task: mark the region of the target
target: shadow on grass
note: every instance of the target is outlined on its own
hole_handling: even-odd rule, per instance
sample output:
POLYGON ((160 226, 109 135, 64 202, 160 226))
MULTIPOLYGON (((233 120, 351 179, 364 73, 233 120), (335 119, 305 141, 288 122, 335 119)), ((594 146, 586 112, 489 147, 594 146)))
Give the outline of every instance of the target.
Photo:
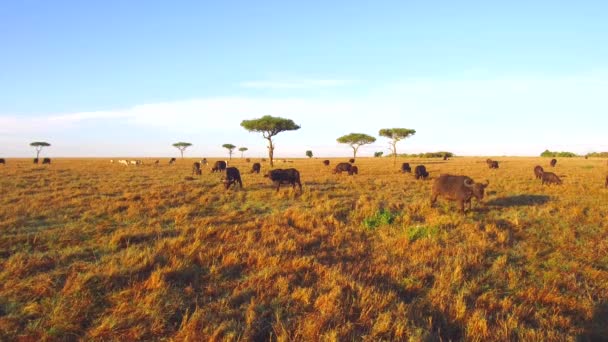
POLYGON ((608 341, 608 302, 600 302, 595 308, 593 317, 591 321, 585 322, 584 326, 585 332, 577 337, 577 341, 608 341))
POLYGON ((542 205, 547 203, 550 199, 549 196, 541 195, 519 195, 515 196, 503 197, 491 200, 486 203, 488 206, 507 207, 532 206, 542 205))

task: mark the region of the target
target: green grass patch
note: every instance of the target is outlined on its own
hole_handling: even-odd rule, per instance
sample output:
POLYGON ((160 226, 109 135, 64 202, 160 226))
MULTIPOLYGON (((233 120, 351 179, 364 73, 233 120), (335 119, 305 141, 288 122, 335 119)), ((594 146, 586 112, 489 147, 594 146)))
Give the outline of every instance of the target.
POLYGON ((363 226, 369 229, 374 229, 383 226, 392 224, 396 220, 397 214, 390 211, 386 209, 383 209, 378 211, 373 215, 364 219, 362 222, 363 226))
POLYGON ((406 232, 409 242, 413 242, 420 239, 436 237, 439 233, 439 228, 436 226, 414 226, 407 228, 406 232))

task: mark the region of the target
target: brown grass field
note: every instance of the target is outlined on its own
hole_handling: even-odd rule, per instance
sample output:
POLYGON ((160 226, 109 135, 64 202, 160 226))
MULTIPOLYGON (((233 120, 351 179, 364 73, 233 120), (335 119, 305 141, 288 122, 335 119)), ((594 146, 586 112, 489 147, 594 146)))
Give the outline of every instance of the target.
POLYGON ((110 164, 109 159, 54 159, 50 166, 33 166, 30 159, 9 159, 0 169, 0 340, 228 340, 329 341, 358 340, 419 340, 527 341, 599 340, 608 338, 608 189, 604 188, 606 160, 560 159, 553 171, 564 178, 561 186, 542 186, 532 173, 537 163, 549 170, 547 158, 499 158, 500 170, 489 170, 483 158, 455 158, 450 161, 403 159, 394 167, 391 159, 358 159, 359 176, 334 175, 317 160, 296 159, 294 164, 277 163, 277 167, 295 167, 300 170, 305 191, 300 195, 287 186, 277 194, 267 179, 247 173, 251 165, 237 158, 234 163, 242 172, 245 189, 224 191, 218 175, 205 168, 202 176, 189 181, 193 159, 184 159, 169 167, 166 157, 159 168, 148 164, 139 167, 110 164), (478 181, 490 180, 484 203, 465 215, 459 214, 456 203, 440 199, 433 209, 428 201, 433 180, 421 181, 397 171, 402 161, 426 165, 433 179, 441 173, 466 174, 478 181))

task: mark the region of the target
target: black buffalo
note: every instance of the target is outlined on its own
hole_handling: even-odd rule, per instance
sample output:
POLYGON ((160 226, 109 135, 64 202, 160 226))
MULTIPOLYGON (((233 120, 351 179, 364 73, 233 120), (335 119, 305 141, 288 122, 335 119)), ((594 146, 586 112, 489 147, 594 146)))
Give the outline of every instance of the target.
POLYGON ((555 174, 551 172, 543 172, 542 177, 542 184, 562 184, 562 182, 560 178, 555 174))
POLYGON ((435 203, 439 195, 447 200, 458 201, 462 213, 465 213, 465 204, 468 204, 469 210, 471 209, 471 200, 474 196, 479 202, 483 199, 485 188, 490 184, 487 180, 485 184, 479 183, 475 183, 469 176, 461 176, 455 175, 443 174, 435 180, 432 190, 431 205, 432 207, 435 203))
POLYGON ((192 168, 192 174, 195 175, 202 175, 201 164, 200 162, 194 162, 192 168))
POLYGON ((323 163, 325 166, 329 166, 330 164, 330 160, 324 160, 323 163))
POLYGON ((449 157, 446 155, 444 155, 443 160, 445 161, 449 160, 449 157))
POLYGON ((537 179, 541 179, 543 174, 544 170, 541 166, 537 165, 534 169, 535 178, 537 179))
POLYGON ((288 169, 277 169, 269 171, 269 172, 263 176, 269 178, 273 183, 277 185, 277 193, 279 190, 281 184, 291 184, 293 189, 295 189, 296 183, 299 187, 301 193, 302 191, 302 187, 300 179, 300 175, 299 171, 293 168, 288 169))
POLYGON ((550 166, 553 167, 555 167, 557 162, 557 161, 556 159, 552 159, 550 162, 550 166))
POLYGON ((49 158, 44 158, 42 162, 42 164, 51 164, 51 159, 49 158))
POLYGON ((411 167, 409 163, 403 163, 401 167, 401 172, 404 173, 411 173, 411 167))
POLYGON ((5 164, 6 163, 4 158, 0 158, 0 164, 5 164))
POLYGON ((489 168, 492 169, 497 169, 499 168, 499 164, 498 161, 493 161, 495 160, 491 161, 488 165, 489 168))
POLYGON ((353 170, 352 169, 353 167, 354 166, 349 163, 341 163, 337 164, 333 171, 334 174, 340 174, 343 172, 348 172, 349 176, 353 174, 353 170))
POLYGON ((349 163, 354 164, 355 163, 355 159, 351 158, 350 160, 349 158, 349 163))
POLYGON ((251 160, 250 158, 246 158, 246 162, 248 163, 252 161, 251 160))
POLYGON ((221 172, 225 171, 227 167, 227 163, 224 161, 216 161, 213 167, 212 166, 211 172, 215 173, 216 172, 221 172))
POLYGON ((252 165, 251 173, 255 173, 259 174, 261 170, 261 164, 257 162, 252 165))
POLYGON ((171 158, 169 162, 170 165, 174 164, 176 162, 176 158, 171 158))
POLYGON ((421 179, 419 178, 426 179, 429 175, 424 165, 419 165, 415 167, 414 175, 416 179, 421 179))
POLYGON ((243 188, 242 179, 241 181, 240 171, 235 167, 229 167, 225 169, 226 173, 226 175, 224 179, 223 180, 224 185, 225 183, 225 188, 228 189, 233 184, 235 184, 235 189, 236 187, 236 183, 238 183, 241 189, 243 188))
POLYGON ((34 164, 38 164, 39 162, 39 158, 34 158, 33 161, 34 164))
POLYGON ((358 167, 356 166, 352 166, 351 170, 351 174, 358 174, 358 167))

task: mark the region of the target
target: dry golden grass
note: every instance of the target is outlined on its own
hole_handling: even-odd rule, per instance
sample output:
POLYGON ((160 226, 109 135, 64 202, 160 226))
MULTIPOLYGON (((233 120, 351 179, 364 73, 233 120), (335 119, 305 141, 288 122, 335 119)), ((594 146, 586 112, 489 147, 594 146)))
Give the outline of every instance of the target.
POLYGON ((490 179, 485 206, 461 216, 455 203, 441 200, 431 209, 429 202, 432 181, 415 181, 411 175, 400 174, 389 159, 358 159, 359 176, 334 175, 317 160, 299 160, 285 166, 300 169, 305 191, 300 195, 285 187, 277 195, 265 177, 247 174, 250 164, 235 160, 242 173, 245 189, 224 191, 217 175, 205 168, 203 176, 187 181, 193 160, 181 160, 170 168, 165 158, 161 166, 124 167, 105 160, 54 159, 51 166, 32 166, 29 160, 9 160, 0 169, 0 340, 144 340, 168 338, 178 340, 420 340, 589 340, 608 337, 608 190, 603 188, 606 171, 605 160, 560 159, 554 172, 563 176, 564 185, 543 187, 533 176, 533 165, 549 163, 545 158, 499 158, 500 170, 488 170, 484 158, 458 158, 449 161, 409 160, 414 166, 423 162, 434 178, 440 173, 466 174, 478 181, 490 179))

